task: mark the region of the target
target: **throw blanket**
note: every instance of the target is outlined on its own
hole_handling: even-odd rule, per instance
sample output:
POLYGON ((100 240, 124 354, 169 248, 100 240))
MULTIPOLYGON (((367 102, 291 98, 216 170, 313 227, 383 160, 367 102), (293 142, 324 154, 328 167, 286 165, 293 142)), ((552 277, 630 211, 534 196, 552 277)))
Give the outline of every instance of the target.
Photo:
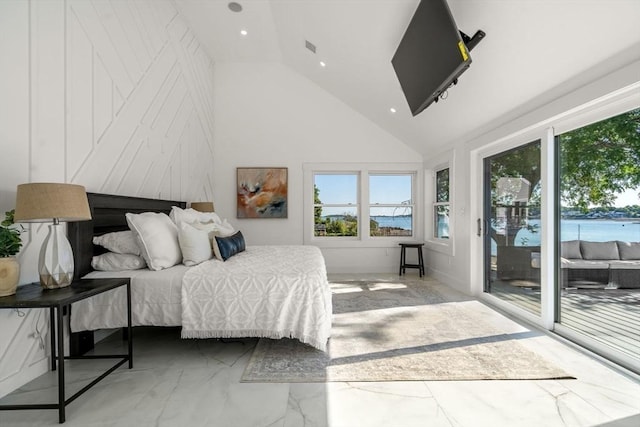
POLYGON ((332 305, 330 288, 327 280, 324 260, 319 248, 311 246, 249 246, 246 250, 224 261, 210 260, 192 268, 184 275, 182 289, 182 338, 208 338, 261 337, 277 339, 285 337, 293 337, 325 352, 331 328, 332 305))

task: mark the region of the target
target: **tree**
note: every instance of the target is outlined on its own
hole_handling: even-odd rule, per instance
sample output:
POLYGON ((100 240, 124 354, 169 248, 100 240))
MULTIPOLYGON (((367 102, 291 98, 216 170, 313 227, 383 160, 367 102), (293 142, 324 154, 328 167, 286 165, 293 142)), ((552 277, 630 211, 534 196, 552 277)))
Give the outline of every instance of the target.
MULTIPOLYGON (((611 206, 614 202, 617 194, 626 190, 640 187, 640 108, 560 135, 556 140, 559 147, 560 191, 561 205, 579 208, 586 212, 589 206, 611 206)), ((495 192, 497 181, 500 177, 509 177, 524 178, 531 184, 529 198, 526 208, 531 212, 531 206, 539 206, 541 190, 540 143, 533 143, 491 159, 491 170, 492 206, 499 206, 498 196, 495 192)), ((524 227, 528 227, 526 219, 515 207, 510 207, 511 214, 507 215, 505 234, 497 234, 496 224, 492 224, 492 236, 499 245, 512 245, 517 231, 524 227)))
POLYGON ((615 201, 617 193, 640 187, 640 108, 575 130, 559 135, 561 179, 560 188, 561 199, 564 205, 578 207, 586 211, 589 205, 611 206, 615 201))
POLYGON ((322 203, 320 199, 319 198, 319 191, 320 191, 318 188, 314 183, 314 224, 318 224, 322 223, 322 207, 318 206, 316 206, 322 203))
POLYGON ((518 231, 525 227, 535 232, 533 227, 528 225, 528 213, 532 206, 539 205, 540 197, 540 179, 541 171, 540 142, 536 141, 493 158, 490 163, 491 167, 490 173, 491 181, 491 218, 498 219, 498 209, 504 211, 504 223, 499 224, 495 222, 491 224, 491 236, 498 246, 513 246, 518 231), (498 193, 498 180, 505 177, 510 178, 524 178, 530 185, 528 189, 528 202, 525 206, 512 201, 498 193), (502 232, 497 232, 499 227, 502 232))

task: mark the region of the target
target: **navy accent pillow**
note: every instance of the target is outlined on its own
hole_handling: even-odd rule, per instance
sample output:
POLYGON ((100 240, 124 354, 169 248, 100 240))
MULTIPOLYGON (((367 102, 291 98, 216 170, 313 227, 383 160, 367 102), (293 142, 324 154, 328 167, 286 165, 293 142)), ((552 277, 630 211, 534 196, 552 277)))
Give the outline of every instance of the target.
POLYGON ((232 256, 241 252, 245 250, 245 242, 242 233, 239 231, 234 234, 230 236, 226 237, 215 237, 218 247, 220 255, 223 261, 225 261, 232 256))

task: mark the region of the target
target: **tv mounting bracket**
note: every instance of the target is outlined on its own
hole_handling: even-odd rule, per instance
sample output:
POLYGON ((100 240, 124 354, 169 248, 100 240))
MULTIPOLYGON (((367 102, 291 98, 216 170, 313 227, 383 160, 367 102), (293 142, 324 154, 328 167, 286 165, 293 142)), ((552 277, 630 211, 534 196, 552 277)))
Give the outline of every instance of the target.
POLYGON ((486 35, 485 31, 480 30, 476 31, 476 33, 471 37, 470 37, 462 31, 459 30, 460 35, 468 50, 471 51, 486 35))

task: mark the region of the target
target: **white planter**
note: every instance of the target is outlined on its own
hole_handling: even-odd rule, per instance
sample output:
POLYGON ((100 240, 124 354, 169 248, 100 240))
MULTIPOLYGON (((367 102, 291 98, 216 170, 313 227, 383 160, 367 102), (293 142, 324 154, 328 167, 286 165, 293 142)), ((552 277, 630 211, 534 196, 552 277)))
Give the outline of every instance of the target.
POLYGON ((19 280, 20 274, 20 267, 19 263, 15 257, 4 257, 0 259, 0 297, 11 295, 15 294, 19 280))

